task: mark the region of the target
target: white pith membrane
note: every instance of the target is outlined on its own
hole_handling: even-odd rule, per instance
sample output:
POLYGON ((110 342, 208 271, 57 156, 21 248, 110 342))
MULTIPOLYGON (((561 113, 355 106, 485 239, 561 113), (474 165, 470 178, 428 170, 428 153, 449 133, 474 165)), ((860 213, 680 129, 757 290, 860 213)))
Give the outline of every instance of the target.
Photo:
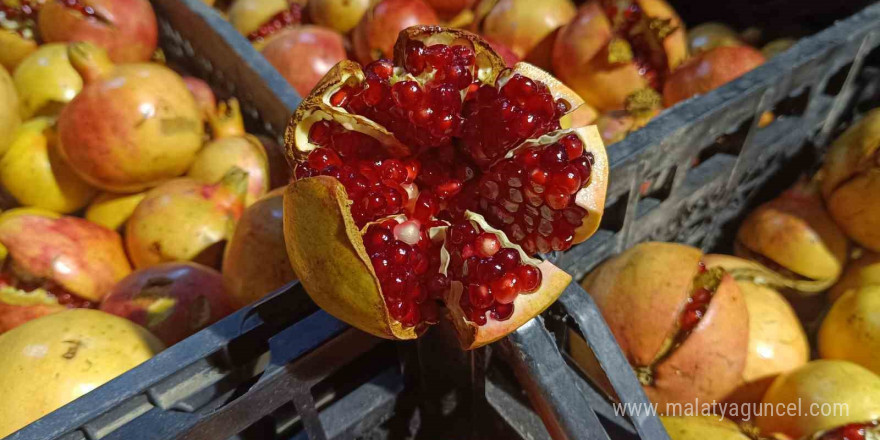
MULTIPOLYGON (((392 133, 376 122, 331 104, 333 95, 347 85, 364 83, 367 77, 362 67, 354 62, 344 61, 335 66, 296 111, 286 134, 289 155, 294 164, 303 163, 311 152, 319 148, 329 148, 312 143, 309 138, 312 125, 321 121, 336 121, 346 130, 364 134, 378 141, 389 159, 394 158, 414 157, 410 148, 398 141, 392 133)), ((482 231, 494 234, 505 248, 515 249, 522 263, 538 268, 544 279, 535 292, 545 291, 548 286, 555 291, 538 295, 523 292, 517 295, 513 317, 522 321, 512 327, 508 322, 505 331, 492 327, 493 320, 488 317, 488 324, 480 327, 467 319, 459 304, 462 288, 461 281, 449 279, 451 287, 444 300, 447 312, 459 332, 463 347, 469 349, 497 340, 551 305, 570 281, 570 276, 548 263, 528 256, 522 248, 511 241, 504 232, 492 226, 479 214, 468 211, 464 218, 477 224, 482 231), (538 296, 542 299, 528 299, 525 309, 518 308, 521 298, 538 296), (516 316, 521 309, 529 316, 516 316)), ((553 131, 536 138, 522 141, 497 162, 510 158, 523 149, 549 145, 573 133, 581 140, 585 152, 594 156, 592 174, 571 197, 574 202, 588 213, 584 220, 584 228, 576 232, 580 242, 594 232, 601 218, 607 181, 607 158, 598 133, 594 126, 553 131)), ((492 62, 482 62, 481 57, 490 58, 498 56, 490 52, 482 54, 477 50, 476 61, 478 82, 499 88, 517 73, 548 86, 554 100, 562 98, 570 103, 569 114, 584 102, 545 71, 524 63, 517 64, 514 69, 500 69, 492 67, 492 62)), ((385 309, 379 316, 384 316, 388 331, 377 332, 373 326, 365 330, 378 336, 405 339, 417 337, 423 330, 404 327, 391 317, 379 280, 366 252, 363 238, 370 226, 392 219, 399 223, 409 221, 404 213, 374 220, 357 229, 359 241, 349 232, 352 249, 368 267, 385 309)), ((353 225, 351 209, 354 203, 341 183, 333 177, 317 176, 298 180, 293 184, 313 179, 326 178, 336 182, 337 192, 346 196, 339 206, 347 224, 353 225)), ((434 70, 426 71, 416 76, 404 71, 402 59, 394 66, 391 81, 413 80, 422 85, 433 76, 434 70)), ((428 46, 436 43, 449 44, 449 35, 424 32, 417 40, 428 46)), ((427 237, 434 242, 445 240, 448 226, 429 228, 427 237)), ((420 190, 413 184, 403 212, 409 212, 420 190)), ((449 255, 444 245, 441 249, 441 273, 447 275, 449 255)), ((328 298, 320 305, 333 314, 332 298, 328 298)), ((412 237, 402 237, 395 233, 395 238, 413 246, 412 237)), ((394 52, 400 53, 405 47, 399 39, 394 52)), ((473 49, 481 47, 465 39, 473 49)), ((461 89, 462 99, 466 96, 467 89, 461 89)), ((291 258, 295 266, 299 264, 291 258)), ((349 322, 359 327, 357 322, 349 322)))
POLYGON ((711 267, 701 273, 699 272, 694 276, 692 284, 682 308, 678 313, 672 329, 649 365, 633 366, 639 381, 646 386, 652 386, 655 378, 654 373, 655 367, 671 356, 680 347, 686 343, 689 336, 700 327, 716 293, 722 281, 725 270, 719 267, 711 267), (682 329, 682 319, 697 291, 702 288, 708 290, 711 294, 710 299, 704 303, 703 311, 697 323, 690 330, 682 329))

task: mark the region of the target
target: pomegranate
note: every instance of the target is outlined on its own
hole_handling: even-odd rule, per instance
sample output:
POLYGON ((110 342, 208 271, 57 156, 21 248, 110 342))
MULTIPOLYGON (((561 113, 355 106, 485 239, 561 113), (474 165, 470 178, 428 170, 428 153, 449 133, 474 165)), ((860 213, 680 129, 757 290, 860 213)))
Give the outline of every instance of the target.
POLYGON ((551 304, 571 277, 549 264, 530 257, 537 252, 564 250, 594 233, 602 214, 607 175, 607 158, 594 128, 560 129, 560 118, 581 104, 579 98, 545 72, 523 63, 506 70, 502 59, 479 37, 462 31, 423 26, 402 31, 395 48, 395 61, 377 60, 363 68, 352 62, 340 62, 320 83, 294 114, 286 134, 296 180, 285 193, 285 235, 291 264, 314 301, 330 313, 366 331, 387 338, 414 338, 439 319, 438 300, 446 304, 464 349, 474 348, 499 339, 551 304))
POLYGON ((677 417, 660 417, 661 421, 671 440, 704 440, 708 439, 717 440, 751 440, 752 438, 744 432, 737 424, 730 420, 724 419, 720 419, 716 416, 679 416, 677 417))
POLYGON ((20 127, 14 140, 0 160, 0 185, 22 205, 40 208, 60 213, 72 213, 86 206, 95 195, 97 191, 78 176, 61 158, 57 151, 54 121, 48 118, 37 118, 27 122, 20 127))
POLYGON ((242 213, 247 185, 247 173, 238 168, 233 168, 217 184, 205 184, 190 178, 182 178, 169 181, 149 191, 126 223, 126 248, 135 268, 149 267, 163 262, 182 261, 193 261, 213 267, 219 267, 225 241, 231 237, 236 222, 242 213))
POLYGON ((671 243, 644 243, 635 246, 603 264, 587 276, 583 283, 584 289, 592 295, 621 348, 631 363, 649 398, 659 405, 659 412, 664 412, 668 403, 692 404, 696 401, 705 402, 719 401, 733 391, 740 384, 749 354, 749 316, 743 296, 733 278, 721 267, 708 267, 704 262, 705 257, 697 248, 671 243))
POLYGON ((189 76, 184 76, 182 78, 186 87, 193 96, 205 119, 217 108, 217 102, 215 94, 209 85, 201 79, 189 76))
POLYGON ((105 49, 115 63, 128 63, 149 61, 156 50, 158 42, 158 27, 155 14, 149 0, 47 0, 40 12, 38 20, 40 35, 45 42, 67 42, 86 41, 105 49))
POLYGON ((880 284, 872 284, 853 289, 847 290, 833 305, 822 323, 818 337, 818 345, 820 356, 826 359, 837 359, 849 361, 860 365, 877 374, 880 370, 880 323, 875 317, 877 309, 880 304, 880 284))
POLYGON ((12 79, 4 68, 0 68, 0 154, 1 156, 15 136, 16 129, 21 124, 21 118, 19 112, 19 101, 15 87, 12 79))
POLYGON ((821 190, 831 216, 850 238, 862 246, 876 252, 880 252, 880 108, 871 111, 834 141, 827 155, 821 174, 821 190))
POLYGON ((163 349, 161 342, 142 327, 115 316, 95 310, 71 310, 34 320, 0 336, 0 349, 4 354, 0 360, 0 389, 4 389, 4 399, 0 399, 0 437, 5 437, 47 414, 69 403, 149 359, 163 349))
POLYGON ((625 110, 616 110, 600 114, 595 122, 605 143, 610 144, 623 140, 629 133, 633 132, 646 125, 652 119, 662 111, 662 98, 652 89, 642 89, 626 98, 625 110))
POLYGON ((145 198, 146 192, 130 194, 105 193, 98 195, 89 205, 85 214, 85 219, 113 230, 121 230, 136 208, 139 203, 145 198))
POLYGON ((189 167, 202 143, 204 128, 198 106, 178 74, 159 64, 129 64, 113 66, 103 51, 88 43, 72 43, 69 47, 69 56, 73 65, 85 79, 86 87, 62 111, 58 121, 61 154, 84 180, 102 189, 114 192, 136 192, 158 184, 165 180, 183 174, 189 167))
POLYGON ((118 234, 85 220, 73 217, 62 217, 54 213, 34 208, 19 208, 0 214, 0 239, 4 257, 0 271, 0 329, 7 330, 30 319, 67 308, 95 306, 118 280, 127 275, 131 270, 118 234))
POLYGON ((737 32, 725 24, 717 22, 708 22, 699 25, 687 31, 688 48, 690 55, 697 55, 703 52, 722 46, 740 46, 747 45, 740 38, 737 32))
POLYGON ((302 20, 303 5, 298 2, 283 0, 234 0, 228 11, 228 19, 233 26, 259 48, 281 30, 300 24, 302 20))
POLYGON ((757 405, 772 382, 779 374, 783 374, 800 367, 809 361, 810 349, 806 334, 795 312, 783 296, 772 288, 754 281, 748 277, 741 277, 737 268, 739 258, 721 255, 705 255, 704 260, 708 268, 723 267, 735 278, 748 310, 749 322, 749 333, 748 354, 742 376, 742 385, 733 393, 726 398, 728 402, 739 404, 749 403, 757 405))
POLYGON ((592 106, 603 112, 624 109, 627 97, 641 90, 649 88, 659 93, 669 73, 685 59, 687 51, 683 24, 671 6, 662 0, 591 0, 580 7, 576 17, 559 31, 559 35, 553 48, 553 70, 592 106))
POLYGON ((222 268, 223 277, 229 291, 230 299, 234 307, 241 308, 257 300, 296 279, 285 248, 283 232, 283 188, 277 188, 245 209, 226 248, 222 268))
POLYGON ((706 93, 719 87, 739 77, 764 63, 765 59, 761 52, 748 46, 720 46, 702 53, 690 59, 670 74, 663 87, 664 105, 670 106, 694 96, 706 93))
POLYGON ((523 59, 515 53, 514 53, 512 49, 504 44, 493 39, 489 37, 484 37, 485 40, 490 46, 503 60, 508 67, 512 67, 523 59))
POLYGON ((847 256, 847 239, 825 210, 815 182, 802 181, 779 196, 753 210, 740 226, 735 244, 736 255, 754 260, 790 279, 797 289, 807 292, 817 292, 829 288, 840 275, 847 256))
POLYGON ((229 102, 220 104, 209 120, 214 136, 214 140, 205 145, 199 153, 189 170, 187 176, 205 183, 216 183, 234 167, 247 172, 247 187, 245 201, 246 207, 268 192, 269 177, 268 159, 263 146, 257 138, 246 133, 238 101, 232 98, 229 102))
POLYGON ((356 60, 365 65, 375 60, 392 58, 394 46, 400 32, 409 27, 417 25, 431 25, 438 24, 439 20, 434 10, 422 0, 380 0, 367 11, 352 32, 352 43, 356 60))
POLYGON ((337 63, 347 58, 343 37, 338 33, 322 27, 307 25, 296 27, 279 33, 261 50, 264 56, 281 74, 300 95, 306 96, 324 75, 337 63))
POLYGON ((426 0, 427 4, 436 11, 439 17, 444 20, 449 20, 455 17, 464 11, 471 8, 474 4, 476 0, 426 0))
POLYGON ((46 0, 0 0, 0 66, 12 72, 22 60, 37 49, 38 45, 36 39, 36 19, 38 11, 46 0))
POLYGON ((117 284, 101 303, 101 310, 127 319, 143 326, 160 339, 165 345, 172 346, 230 314, 233 310, 229 302, 220 273, 206 266, 189 262, 171 262, 136 270, 117 284))
POLYGON ((29 119, 34 116, 53 116, 58 114, 62 108, 80 92, 83 86, 83 81, 79 74, 70 64, 67 53, 67 45, 56 43, 43 45, 37 50, 22 61, 16 69, 13 77, 20 101, 20 114, 25 119, 29 119))
POLYGON ((849 262, 843 274, 835 285, 828 291, 828 298, 831 303, 836 302, 846 291, 859 288, 867 285, 880 284, 880 254, 867 251, 858 250, 849 262))
POLYGON ((869 440, 880 435, 880 422, 874 421, 859 423, 853 423, 825 432, 818 433, 810 438, 810 440, 869 440))
POLYGON ((572 0, 548 0, 537 2, 525 0, 498 0, 483 18, 480 28, 483 35, 510 48, 516 56, 545 69, 551 69, 551 55, 557 29, 569 23, 576 16, 576 8, 572 0))
POLYGON ((344 34, 352 30, 358 23, 366 12, 370 5, 371 0, 310 0, 307 4, 308 16, 315 24, 330 28, 344 34))
POLYGON ((761 51, 765 58, 768 59, 772 58, 786 51, 790 48, 797 43, 797 40, 789 38, 780 38, 772 41, 768 43, 761 48, 761 51))
MULTIPOLYGON (((765 435, 782 434, 794 439, 798 439, 855 423, 868 423, 880 419, 880 377, 858 365, 848 362, 836 360, 818 360, 810 362, 796 370, 778 377, 764 396, 761 404, 781 408, 802 408, 799 412, 775 412, 759 414, 755 419, 755 424, 765 435), (813 415, 810 411, 811 407, 830 414, 813 415), (824 407, 838 410, 820 409, 824 407)), ((830 440, 835 437, 831 437, 823 440, 830 440)))
POLYGON ((285 148, 274 138, 263 135, 255 135, 264 147, 268 159, 269 165, 270 180, 269 187, 274 188, 285 186, 289 183, 292 177, 292 171, 287 160, 287 156, 285 148))

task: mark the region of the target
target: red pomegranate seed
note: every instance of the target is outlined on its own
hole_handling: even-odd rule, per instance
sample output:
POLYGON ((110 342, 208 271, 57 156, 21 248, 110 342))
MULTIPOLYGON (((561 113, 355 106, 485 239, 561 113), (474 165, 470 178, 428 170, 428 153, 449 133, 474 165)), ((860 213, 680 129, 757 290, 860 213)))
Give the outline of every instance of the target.
POLYGON ((698 309, 686 308, 680 319, 680 332, 689 332, 694 329, 699 322, 703 315, 702 311, 698 309))
POLYGON ((428 280, 427 285, 428 291, 432 298, 440 299, 445 295, 449 288, 450 284, 448 279, 445 275, 438 273, 434 273, 428 280))
MULTIPOLYGON (((248 40, 253 42, 262 40, 280 30, 295 24, 299 24, 302 20, 302 5, 294 2, 290 4, 289 8, 276 14, 254 31, 247 35, 248 40)), ((62 0, 68 5, 73 2, 79 3, 80 0, 62 0)))
POLYGON ((544 196, 547 204, 550 208, 557 210, 561 210, 566 208, 570 201, 570 193, 564 188, 556 186, 558 187, 552 187, 547 189, 544 196))
POLYGON ((507 273, 491 282, 490 288, 497 302, 501 304, 508 304, 513 302, 518 294, 520 289, 519 281, 514 273, 507 273))
POLYGON ((494 298, 488 287, 484 285, 472 284, 467 286, 467 292, 469 303, 474 307, 481 309, 487 309, 493 304, 494 298))
POLYGON ((334 151, 328 148, 320 148, 315 150, 314 150, 309 154, 308 159, 309 166, 316 170, 322 170, 330 166, 335 166, 337 167, 342 165, 341 159, 339 157, 334 151))
POLYGON ((477 236, 475 244, 475 249, 478 256, 485 258, 490 257, 497 253, 501 249, 501 244, 496 235, 488 232, 485 232, 477 236))
POLYGON ((486 315, 487 309, 469 309, 468 320, 480 326, 487 324, 487 319, 486 315))
POLYGON ((493 319, 497 321, 505 321, 509 319, 512 315, 514 311, 514 306, 513 302, 508 304, 495 304, 492 309, 490 314, 493 319))
POLYGON ((536 267, 527 264, 518 267, 515 273, 521 284, 522 293, 531 293, 537 291, 540 286, 542 279, 542 275, 539 269, 536 267))

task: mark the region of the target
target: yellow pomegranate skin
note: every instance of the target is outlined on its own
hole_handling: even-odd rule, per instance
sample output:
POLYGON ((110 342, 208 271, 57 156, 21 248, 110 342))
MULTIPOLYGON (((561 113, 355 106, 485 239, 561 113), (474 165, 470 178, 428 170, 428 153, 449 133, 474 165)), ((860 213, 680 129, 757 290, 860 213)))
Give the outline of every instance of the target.
POLYGON ((880 108, 870 112, 833 142, 825 160, 820 176, 823 195, 830 214, 847 235, 863 247, 876 252, 880 252, 880 108))
POLYGON ((84 216, 88 220, 106 227, 113 230, 121 230, 139 204, 146 197, 146 192, 130 194, 118 194, 105 192, 98 195, 89 205, 84 216))
POLYGON ((741 430, 737 424, 729 420, 712 415, 713 416, 693 416, 671 417, 661 417, 661 421, 671 440, 749 440, 750 438, 741 430))
POLYGON ((97 192, 93 187, 81 179, 61 157, 57 149, 57 139, 54 126, 54 120, 49 118, 37 118, 23 124, 17 132, 17 136, 0 160, 0 183, 22 205, 40 208, 63 214, 75 212, 87 205, 97 192))
POLYGON ((860 366, 849 362, 837 360, 815 360, 792 372, 779 376, 774 382, 763 398, 762 405, 771 405, 777 408, 791 406, 804 409, 793 414, 786 411, 772 414, 760 414, 755 419, 755 424, 765 436, 780 434, 796 439, 852 423, 858 423, 880 419, 880 377, 860 366), (836 412, 828 409, 829 416, 815 416, 810 413, 810 407, 821 408, 824 404, 828 408, 837 408, 836 412), (848 410, 841 410, 841 405, 848 410))
POLYGON ((857 256, 852 258, 847 265, 843 274, 835 285, 828 292, 828 300, 832 303, 836 302, 846 291, 869 285, 880 285, 880 254, 862 250, 858 252, 857 256))
POLYGON ((14 31, 4 29, 0 29, 0 66, 10 71, 14 71, 19 63, 38 48, 37 42, 32 39, 24 38, 14 31))
POLYGON ((19 112, 19 102, 17 94, 12 78, 4 68, 0 68, 0 155, 4 152, 14 137, 16 129, 21 123, 21 118, 19 112))
POLYGON ((880 317, 877 312, 880 308, 880 285, 875 284, 848 290, 835 302, 825 318, 820 329, 818 337, 818 348, 821 357, 827 359, 836 359, 849 361, 860 365, 870 370, 876 374, 880 373, 880 317))
POLYGON ((35 116, 54 116, 81 91, 83 84, 83 79, 70 63, 67 53, 67 45, 60 43, 43 44, 39 49, 23 60, 14 71, 14 80, 20 99, 20 114, 25 119, 29 119, 35 116))
POLYGON ((482 25, 482 34, 510 48, 516 56, 540 67, 547 69, 551 68, 551 56, 557 30, 571 21, 578 12, 572 0, 546 0, 538 3, 525 0, 499 0, 484 18, 482 25))
POLYGON ((204 129, 201 112, 194 98, 179 75, 160 64, 134 64, 112 65, 103 51, 87 43, 72 43, 68 50, 71 62, 84 78, 86 85, 81 93, 66 106, 59 117, 58 128, 62 155, 78 174, 89 183, 106 191, 128 193, 140 191, 186 172, 202 144, 204 129))
POLYGON ((42 317, 0 335, 0 349, 4 354, 0 360, 0 392, 4 397, 0 402, 0 437, 4 437, 89 392, 149 359, 163 349, 162 344, 145 329, 127 320, 97 310, 77 309, 42 317))

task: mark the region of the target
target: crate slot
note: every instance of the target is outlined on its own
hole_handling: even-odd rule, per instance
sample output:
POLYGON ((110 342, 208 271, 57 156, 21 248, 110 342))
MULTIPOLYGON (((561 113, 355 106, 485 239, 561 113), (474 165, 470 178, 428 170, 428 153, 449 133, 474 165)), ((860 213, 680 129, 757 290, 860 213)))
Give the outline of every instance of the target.
POLYGON ((629 192, 626 192, 610 203, 606 203, 606 205, 602 220, 599 228, 603 230, 607 230, 615 233, 621 231, 623 227, 626 211, 627 203, 629 196, 629 192))
POLYGON ((853 68, 853 63, 850 62, 838 69, 829 79, 823 91, 824 94, 830 96, 837 96, 842 90, 849 72, 853 68))
POLYGON ((89 439, 102 439, 117 429, 149 411, 154 408, 145 395, 138 395, 92 421, 84 425, 83 429, 89 439))
POLYGON ((776 118, 791 116, 802 116, 806 110, 809 102, 811 87, 806 87, 801 90, 800 93, 792 94, 776 103, 772 110, 773 113, 776 118))

